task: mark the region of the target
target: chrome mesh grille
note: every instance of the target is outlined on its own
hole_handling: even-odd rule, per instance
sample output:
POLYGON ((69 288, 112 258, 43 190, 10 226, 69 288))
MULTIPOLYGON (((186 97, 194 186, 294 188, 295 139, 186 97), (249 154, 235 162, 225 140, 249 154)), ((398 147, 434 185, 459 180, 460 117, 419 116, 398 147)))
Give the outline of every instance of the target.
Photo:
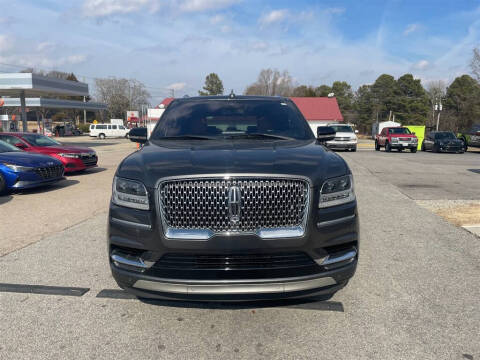
POLYGON ((221 179, 189 179, 175 180, 162 183, 159 190, 159 203, 162 208, 163 218, 165 225, 170 228, 181 229, 194 229, 209 230, 215 233, 232 232, 254 232, 260 229, 270 229, 303 226, 308 209, 308 183, 300 179, 243 178, 221 179), (232 220, 229 204, 229 189, 233 186, 238 187, 241 195, 239 219, 232 220))

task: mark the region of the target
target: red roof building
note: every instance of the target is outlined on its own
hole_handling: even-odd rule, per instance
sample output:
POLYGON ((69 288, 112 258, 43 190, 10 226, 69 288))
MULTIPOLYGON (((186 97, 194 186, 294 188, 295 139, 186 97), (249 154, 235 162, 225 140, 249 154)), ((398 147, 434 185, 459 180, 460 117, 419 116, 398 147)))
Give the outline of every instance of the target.
POLYGON ((168 105, 175 99, 172 97, 167 97, 169 98, 165 98, 161 103, 162 104, 157 105, 156 108, 158 108, 161 106, 159 105, 164 105, 165 108, 169 106, 168 105))
POLYGON ((302 113, 307 121, 324 122, 340 122, 344 120, 339 108, 336 97, 291 97, 291 99, 296 105, 302 113))

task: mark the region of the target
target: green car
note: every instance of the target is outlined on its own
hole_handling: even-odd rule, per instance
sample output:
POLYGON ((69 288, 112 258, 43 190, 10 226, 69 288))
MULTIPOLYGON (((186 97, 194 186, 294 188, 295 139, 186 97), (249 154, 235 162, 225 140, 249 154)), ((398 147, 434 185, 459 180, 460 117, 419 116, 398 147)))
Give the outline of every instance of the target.
POLYGON ((457 134, 457 138, 463 141, 465 150, 466 151, 468 147, 480 147, 480 123, 477 123, 472 126, 470 130, 462 132, 457 134))

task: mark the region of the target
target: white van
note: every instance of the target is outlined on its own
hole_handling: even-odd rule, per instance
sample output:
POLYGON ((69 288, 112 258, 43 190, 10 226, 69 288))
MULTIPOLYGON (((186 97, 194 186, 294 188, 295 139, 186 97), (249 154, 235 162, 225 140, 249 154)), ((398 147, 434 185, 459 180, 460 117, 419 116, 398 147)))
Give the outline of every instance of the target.
POLYGON ((90 137, 97 137, 101 139, 105 139, 107 137, 127 137, 128 133, 129 133, 129 129, 128 129, 122 125, 110 124, 91 124, 90 127, 90 134, 89 132, 90 137))

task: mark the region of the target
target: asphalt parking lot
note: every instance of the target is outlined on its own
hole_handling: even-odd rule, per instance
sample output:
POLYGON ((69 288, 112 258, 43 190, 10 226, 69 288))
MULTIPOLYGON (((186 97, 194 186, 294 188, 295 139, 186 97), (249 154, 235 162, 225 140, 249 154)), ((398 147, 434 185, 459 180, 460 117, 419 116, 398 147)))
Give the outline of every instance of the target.
POLYGON ((347 287, 326 302, 321 299, 247 304, 220 304, 154 301, 146 302, 131 297, 118 289, 109 272, 105 234, 112 176, 120 159, 135 149, 135 145, 124 140, 108 140, 104 142, 84 138, 66 140, 94 147, 101 157, 98 170, 74 176, 48 191, 33 191, 0 198, 1 233, 0 256, 0 359, 29 359, 64 358, 87 359, 167 358, 176 359, 206 358, 251 359, 480 359, 480 238, 460 227, 456 227, 422 206, 420 202, 480 200, 480 153, 451 154, 376 152, 365 147, 354 153, 340 153, 350 165, 355 177, 361 225, 360 262, 355 276, 347 287))

